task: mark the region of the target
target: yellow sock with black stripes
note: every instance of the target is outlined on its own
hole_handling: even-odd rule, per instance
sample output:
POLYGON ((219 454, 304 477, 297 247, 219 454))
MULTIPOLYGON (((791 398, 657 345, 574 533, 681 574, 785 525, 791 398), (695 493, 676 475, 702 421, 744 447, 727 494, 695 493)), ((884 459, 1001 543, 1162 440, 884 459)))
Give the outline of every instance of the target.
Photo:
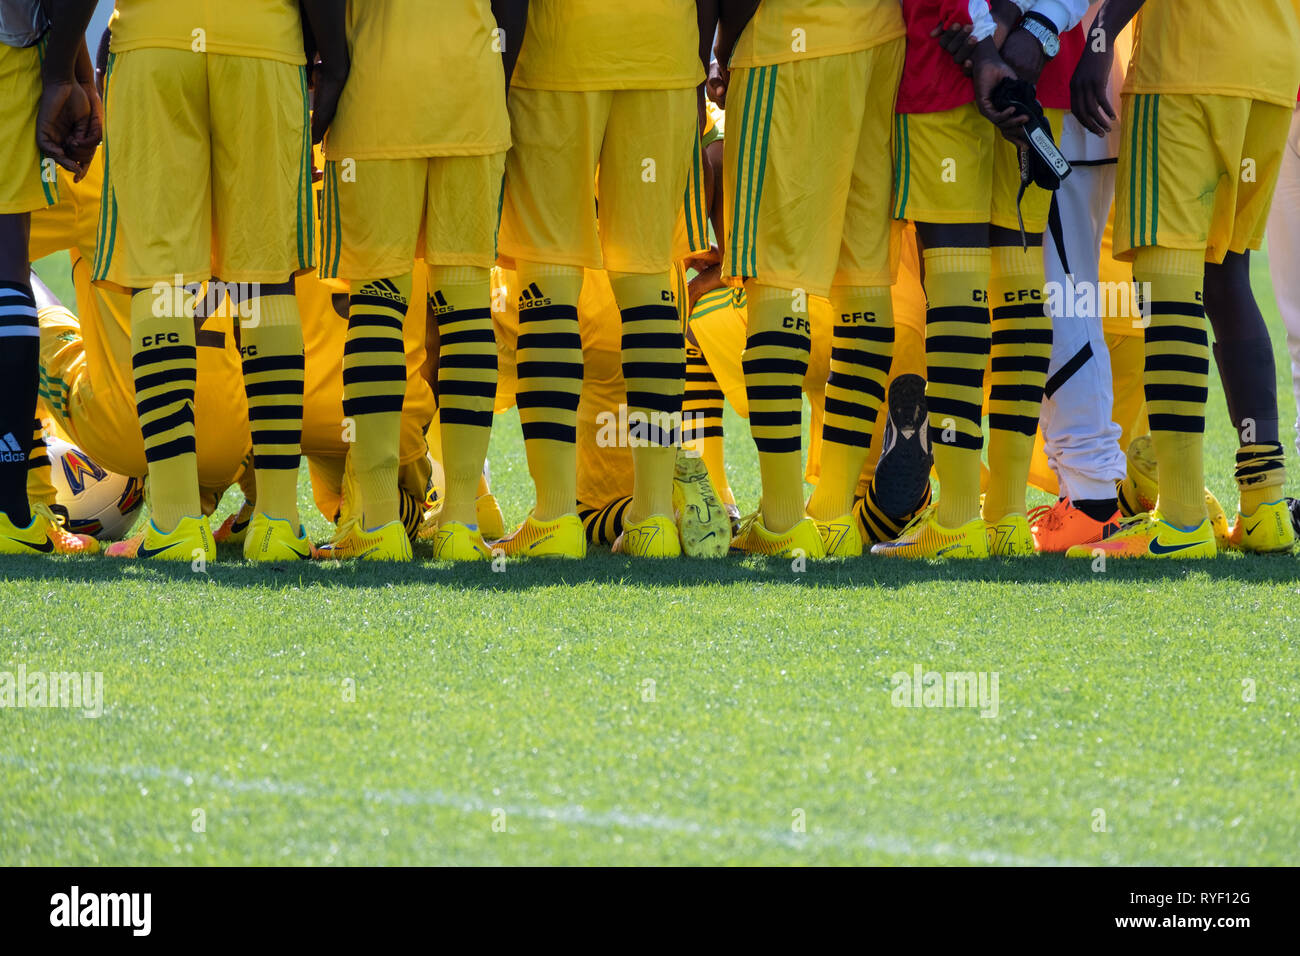
POLYGON ((583 374, 583 360, 577 310, 584 275, 581 268, 517 260, 516 273, 518 278, 519 334, 517 344, 517 400, 529 469, 536 491, 535 519, 544 522, 575 512, 577 475, 576 426, 583 374))
POLYGON ((298 305, 295 296, 287 294, 270 294, 257 296, 252 302, 254 321, 240 325, 243 375, 248 402, 257 498, 255 509, 273 519, 288 521, 295 530, 300 527, 297 503, 297 483, 301 452, 304 382, 304 349, 298 305))
POLYGON ((476 502, 491 432, 498 369, 496 344, 491 311, 491 280, 488 268, 464 266, 430 268, 429 290, 439 329, 438 400, 446 494, 440 520, 459 522, 477 528, 476 502))
POLYGON ((1151 436, 1158 465, 1158 510, 1165 519, 1179 528, 1194 528, 1207 518, 1204 494, 1203 448, 1210 354, 1203 296, 1204 257, 1202 252, 1145 247, 1136 251, 1133 275, 1143 293, 1145 316, 1149 322, 1145 330, 1145 363, 1144 382, 1151 436))
POLYGON ((686 380, 683 407, 682 443, 684 448, 697 452, 703 461, 716 491, 725 505, 735 505, 734 495, 727 479, 725 467, 723 414, 724 394, 701 349, 688 342, 686 349, 686 380))
POLYGON ((625 515, 633 500, 631 496, 619 498, 600 508, 580 508, 578 514, 583 523, 587 542, 591 545, 612 546, 623 530, 625 515))
POLYGON ((634 477, 633 502, 625 519, 632 524, 654 515, 672 515, 672 486, 677 446, 680 442, 685 372, 685 344, 683 323, 677 307, 671 274, 631 274, 610 272, 610 284, 622 316, 622 366, 627 392, 627 409, 634 477))
POLYGON ((835 287, 831 289, 832 341, 821 435, 821 476, 808 504, 808 513, 817 520, 830 521, 849 513, 858 482, 869 453, 871 437, 884 393, 892 357, 894 333, 891 291, 888 287, 835 287))
POLYGON ((802 386, 810 355, 810 319, 805 296, 790 290, 764 286, 752 281, 746 281, 748 308, 747 339, 742 364, 750 413, 750 427, 759 460, 762 494, 762 518, 767 530, 778 534, 787 531, 804 517, 802 454, 801 450, 802 386))
POLYGON ((1253 515, 1261 505, 1274 502, 1282 498, 1286 475, 1284 450, 1280 442, 1259 442, 1241 446, 1236 453, 1234 475, 1239 488, 1240 501, 1239 510, 1242 515, 1253 515))
POLYGON ((929 415, 929 430, 939 482, 938 523, 953 529, 978 517, 980 506, 980 470, 983 439, 982 428, 983 378, 990 347, 990 331, 987 295, 992 257, 988 249, 942 247, 924 250, 924 285, 928 303, 926 321, 927 384, 926 393, 929 415))
POLYGON ((890 516, 878 502, 873 484, 868 484, 865 495, 855 501, 853 511, 858 521, 858 526, 864 542, 872 544, 895 540, 914 516, 930 506, 932 499, 932 492, 929 484, 927 484, 921 499, 912 513, 904 516, 890 516))
POLYGON ((51 462, 45 436, 45 429, 40 419, 34 419, 32 445, 27 464, 27 496, 30 504, 44 504, 52 507, 56 500, 56 494, 52 482, 51 462))
POLYGON ((990 286, 991 326, 991 373, 989 403, 989 479, 982 512, 986 521, 994 522, 1010 514, 1026 514, 1026 490, 1051 353, 1052 324, 1045 311, 1043 254, 1041 247, 999 246, 993 248, 990 286))
POLYGON ((197 366, 192 300, 185 295, 183 315, 158 317, 154 314, 155 296, 152 290, 136 292, 131 298, 133 371, 136 407, 144 442, 148 473, 148 489, 151 518, 160 531, 171 532, 182 518, 200 514, 195 433, 194 400, 197 366))
POLYGON ((403 328, 414 281, 410 272, 400 276, 356 283, 349 299, 348 330, 343 359, 343 413, 355 438, 350 457, 360 493, 363 528, 374 529, 401 518, 398 482, 401 416, 406 385, 406 366, 403 328))

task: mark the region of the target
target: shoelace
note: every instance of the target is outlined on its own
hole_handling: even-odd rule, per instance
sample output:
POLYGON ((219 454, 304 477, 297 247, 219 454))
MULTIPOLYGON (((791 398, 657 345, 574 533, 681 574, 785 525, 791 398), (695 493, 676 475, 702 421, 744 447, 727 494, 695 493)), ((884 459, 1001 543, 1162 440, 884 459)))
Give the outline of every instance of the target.
POLYGON ((906 536, 915 529, 928 521, 930 515, 935 509, 936 505, 931 505, 915 515, 904 527, 897 537, 902 538, 906 536))

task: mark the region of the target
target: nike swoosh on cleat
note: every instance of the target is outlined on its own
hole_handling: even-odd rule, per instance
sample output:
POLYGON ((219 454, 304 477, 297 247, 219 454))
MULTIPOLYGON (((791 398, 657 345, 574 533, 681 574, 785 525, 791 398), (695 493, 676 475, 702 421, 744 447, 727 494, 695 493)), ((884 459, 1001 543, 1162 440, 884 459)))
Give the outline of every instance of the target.
POLYGON ((1149 543, 1149 549, 1153 554, 1164 555, 1176 553, 1196 546, 1200 542, 1195 542, 1171 546, 1162 544, 1157 537, 1149 543))
POLYGON ((142 541, 137 550, 137 558, 146 559, 159 555, 176 547, 176 544, 170 544, 158 549, 150 549, 142 541))
POLYGON ((53 542, 48 538, 44 538, 41 544, 35 544, 20 538, 15 538, 11 537, 10 540, 20 543, 36 552, 45 553, 51 553, 54 548, 53 542))
POLYGON ((1247 535, 1252 535, 1262 522, 1256 522, 1254 525, 1248 526, 1244 529, 1247 535))

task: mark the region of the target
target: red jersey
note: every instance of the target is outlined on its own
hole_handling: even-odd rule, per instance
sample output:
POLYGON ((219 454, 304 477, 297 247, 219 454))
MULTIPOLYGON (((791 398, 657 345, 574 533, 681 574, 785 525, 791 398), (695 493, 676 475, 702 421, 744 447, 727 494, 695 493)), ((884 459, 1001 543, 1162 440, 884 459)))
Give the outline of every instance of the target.
POLYGON ((896 107, 898 113, 918 113, 941 112, 962 106, 974 100, 973 84, 931 34, 934 29, 955 22, 971 24, 966 0, 902 0, 902 9, 907 31, 904 67, 896 107))
MULTIPOLYGON (((971 24, 967 0, 901 0, 907 31, 905 62, 896 107, 897 113, 925 113, 946 111, 972 102, 974 98, 973 84, 931 33, 935 28, 955 22, 971 24)), ((1085 33, 1081 23, 1061 36, 1061 51, 1045 68, 1037 86, 1039 102, 1045 107, 1069 109, 1070 103, 1069 82, 1083 52, 1085 33)))

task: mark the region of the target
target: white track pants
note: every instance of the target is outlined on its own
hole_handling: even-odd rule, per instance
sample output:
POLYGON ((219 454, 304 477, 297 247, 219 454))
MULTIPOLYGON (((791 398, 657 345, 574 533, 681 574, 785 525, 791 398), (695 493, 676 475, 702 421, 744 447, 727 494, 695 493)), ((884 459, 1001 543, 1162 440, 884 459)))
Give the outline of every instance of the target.
MULTIPOLYGON (((1293 385, 1297 406, 1300 407, 1300 110, 1293 117, 1291 132, 1280 172, 1267 229, 1270 274, 1278 306, 1285 326, 1292 367, 1293 385)), ((1297 450, 1300 451, 1300 431, 1297 432, 1297 450)), ((1300 414, 1296 427, 1300 430, 1300 414)))

